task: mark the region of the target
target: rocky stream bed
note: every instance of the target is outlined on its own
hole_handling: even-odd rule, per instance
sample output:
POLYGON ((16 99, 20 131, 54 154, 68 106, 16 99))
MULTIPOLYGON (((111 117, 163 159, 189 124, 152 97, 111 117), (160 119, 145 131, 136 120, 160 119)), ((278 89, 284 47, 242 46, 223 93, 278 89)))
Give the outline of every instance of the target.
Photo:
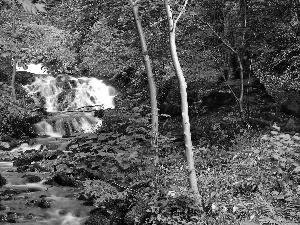
MULTIPOLYGON (((86 194, 86 188, 83 184, 87 180, 91 181, 90 190, 93 184, 91 183, 96 182, 95 191, 102 196, 109 195, 112 193, 126 193, 127 196, 133 196, 129 193, 141 193, 142 189, 150 187, 148 182, 135 184, 131 187, 126 187, 112 181, 111 176, 106 173, 115 162, 109 162, 104 158, 93 155, 94 149, 102 144, 98 142, 97 135, 93 134, 87 134, 85 138, 80 141, 76 137, 64 138, 51 137, 31 139, 28 143, 19 144, 18 147, 3 150, 3 141, 0 154, 0 224, 9 224, 14 223, 36 225, 74 225, 133 224, 136 217, 143 216, 146 212, 146 208, 142 207, 148 202, 134 200, 134 205, 131 197, 122 200, 116 199, 95 207, 95 199, 93 194, 86 194), (144 208, 136 214, 137 208, 144 208), (85 148, 86 144, 89 148, 85 148)), ((117 171, 114 167, 111 171, 117 171)))
POLYGON ((51 151, 51 148, 59 149, 59 146, 63 146, 70 139, 50 139, 38 139, 34 145, 30 147, 26 143, 10 151, 1 151, 0 171, 1 175, 0 201, 0 223, 8 224, 13 223, 18 223, 31 225, 38 224, 52 224, 75 225, 83 224, 87 218, 92 207, 83 204, 84 202, 77 199, 82 188, 67 186, 62 176, 58 182, 50 183, 51 169, 46 169, 48 164, 59 156, 59 150, 51 151), (32 162, 26 161, 27 159, 21 157, 13 162, 9 159, 19 156, 25 152, 35 151, 29 149, 38 149, 45 152, 49 153, 48 162, 40 162, 38 166, 34 161, 39 159, 31 159, 32 162), (31 167, 31 170, 23 167, 31 167))

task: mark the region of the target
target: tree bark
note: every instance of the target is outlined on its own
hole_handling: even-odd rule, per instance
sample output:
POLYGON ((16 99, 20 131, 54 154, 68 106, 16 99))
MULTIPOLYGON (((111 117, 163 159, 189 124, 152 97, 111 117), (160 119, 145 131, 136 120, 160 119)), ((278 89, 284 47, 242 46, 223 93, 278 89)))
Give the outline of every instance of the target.
POLYGON ((143 30, 140 17, 139 15, 138 2, 133 3, 135 2, 130 1, 132 5, 133 13, 137 29, 141 44, 142 52, 144 59, 145 66, 147 74, 149 87, 150 91, 151 111, 152 134, 151 147, 157 151, 158 139, 158 117, 157 98, 156 99, 157 94, 156 87, 153 74, 152 69, 150 58, 148 53, 147 46, 144 33, 143 30))
POLYGON ((240 57, 237 53, 237 59, 240 71, 240 95, 238 103, 239 103, 240 115, 242 122, 246 123, 247 124, 249 123, 246 120, 243 104, 244 96, 244 70, 242 62, 240 57))
MULTIPOLYGON (((15 100, 16 99, 15 86, 15 81, 16 71, 17 61, 16 57, 13 52, 12 55, 12 61, 13 69, 11 81, 12 96, 15 100)), ((13 2, 13 10, 12 27, 12 36, 15 40, 16 34, 16 4, 15 0, 13 2)))
POLYGON ((200 194, 198 189, 196 172, 194 164, 194 160, 193 153, 191 137, 189 117, 188 110, 187 92, 186 90, 187 86, 180 63, 178 58, 176 46, 176 35, 175 31, 176 23, 179 18, 174 22, 172 13, 171 8, 169 4, 169 0, 165 0, 165 4, 167 15, 169 27, 169 39, 172 59, 178 80, 179 80, 181 100, 181 106, 183 123, 184 137, 185 143, 186 155, 188 166, 189 181, 191 189, 192 189, 197 199, 200 199, 200 194))

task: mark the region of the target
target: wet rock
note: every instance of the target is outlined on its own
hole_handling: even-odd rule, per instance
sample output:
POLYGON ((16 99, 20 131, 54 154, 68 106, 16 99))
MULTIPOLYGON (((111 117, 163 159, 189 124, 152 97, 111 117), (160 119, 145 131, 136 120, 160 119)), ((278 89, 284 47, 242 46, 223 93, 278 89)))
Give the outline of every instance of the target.
POLYGON ((56 184, 63 186, 72 186, 70 187, 78 186, 78 182, 77 181, 66 174, 62 172, 58 172, 60 173, 55 174, 53 178, 47 181, 46 184, 51 184, 49 185, 56 184))
POLYGON ((99 109, 101 110, 97 110, 94 112, 94 116, 99 118, 102 119, 104 115, 104 109, 99 109))
POLYGON ((34 218, 34 214, 30 213, 29 213, 23 217, 26 219, 33 219, 34 218))
POLYGON ((74 89, 65 89, 60 93, 58 94, 57 98, 58 100, 56 101, 60 104, 57 105, 58 110, 62 111, 68 108, 71 102, 75 99, 76 95, 76 90, 74 89))
POLYGON ((6 179, 0 174, 0 187, 1 187, 7 183, 6 179))
POLYGON ((22 166, 29 165, 33 162, 40 161, 44 158, 43 157, 40 153, 34 152, 32 153, 26 154, 21 156, 18 158, 13 162, 13 166, 19 167, 22 166))
POLYGON ((0 204, 0 211, 6 210, 7 207, 2 204, 0 204))
POLYGON ((31 200, 29 201, 28 201, 24 204, 27 206, 32 207, 37 206, 37 200, 31 200))
POLYGON ((7 215, 1 214, 0 215, 0 222, 7 222, 7 215))
POLYGON ((0 150, 7 151, 11 150, 13 148, 18 146, 19 144, 18 140, 15 139, 7 136, 3 136, 5 137, 1 137, 0 142, 0 150))
POLYGON ((26 178, 26 181, 29 183, 36 183, 41 181, 41 178, 40 177, 35 175, 26 174, 22 176, 22 178, 26 178))
POLYGON ((17 195, 23 192, 24 192, 24 190, 18 189, 7 189, 3 191, 0 193, 1 196, 12 195, 17 195))
POLYGON ((36 106, 43 108, 45 106, 46 102, 46 98, 43 96, 42 96, 41 92, 35 92, 37 93, 33 93, 32 96, 33 99, 36 106))
POLYGON ((19 166, 17 169, 17 172, 48 172, 52 171, 48 168, 42 166, 37 163, 33 163, 35 164, 23 166, 19 166))
POLYGON ((59 156, 64 155, 63 151, 59 150, 55 150, 57 151, 46 151, 44 154, 45 159, 49 160, 53 160, 58 158, 59 156))
POLYGON ((8 151, 10 148, 10 144, 7 142, 1 142, 0 140, 0 150, 8 151))
POLYGON ((30 207, 35 207, 46 208, 50 208, 51 206, 51 204, 44 198, 43 198, 39 200, 31 200, 26 202, 26 205, 30 207))
POLYGON ((0 193, 0 202, 1 200, 6 201, 8 201, 12 199, 14 195, 15 196, 18 195, 22 193, 27 193, 28 191, 28 189, 6 189, 1 192, 0 193))
POLYGON ((7 215, 7 222, 12 223, 17 223, 18 217, 17 213, 15 212, 8 212, 7 215))
POLYGON ((39 201, 37 201, 36 205, 41 208, 50 208, 51 206, 49 202, 44 198, 43 198, 39 201))
POLYGON ((5 196, 0 196, 0 201, 8 201, 12 200, 13 196, 11 195, 3 195, 5 196))
POLYGON ((69 82, 69 83, 71 86, 71 88, 77 88, 77 84, 76 80, 74 80, 70 79, 69 82))

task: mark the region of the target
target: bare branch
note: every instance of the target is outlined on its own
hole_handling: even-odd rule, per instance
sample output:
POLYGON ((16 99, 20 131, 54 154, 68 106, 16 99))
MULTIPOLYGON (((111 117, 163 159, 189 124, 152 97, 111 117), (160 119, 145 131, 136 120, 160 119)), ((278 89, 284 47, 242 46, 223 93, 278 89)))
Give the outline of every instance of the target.
POLYGON ((220 39, 225 46, 230 49, 233 53, 237 54, 236 50, 226 41, 225 42, 224 38, 221 37, 208 22, 202 20, 203 23, 210 28, 210 29, 215 35, 216 36, 220 39))
POLYGON ((132 6, 136 6, 141 0, 135 0, 135 1, 133 0, 129 0, 129 2, 132 6))
POLYGON ((177 22, 179 21, 180 17, 184 14, 186 6, 187 6, 188 0, 185 0, 185 2, 182 9, 181 10, 178 16, 175 21, 173 27, 175 33, 175 31, 177 22))

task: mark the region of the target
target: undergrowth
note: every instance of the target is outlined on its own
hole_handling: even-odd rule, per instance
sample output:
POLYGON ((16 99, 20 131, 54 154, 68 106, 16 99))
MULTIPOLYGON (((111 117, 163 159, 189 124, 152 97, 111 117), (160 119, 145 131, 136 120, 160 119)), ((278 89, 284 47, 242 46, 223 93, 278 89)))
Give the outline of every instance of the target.
POLYGON ((0 82, 0 119, 1 117, 0 124, 0 139, 4 140, 12 138, 19 138, 24 136, 35 137, 36 135, 31 125, 35 123, 40 119, 38 115, 32 115, 29 109, 33 107, 33 105, 28 103, 28 99, 24 98, 24 93, 20 93, 21 87, 18 86, 17 91, 18 89, 18 96, 23 96, 16 100, 12 99, 10 87, 7 84, 0 82))
MULTIPOLYGON (((125 108, 105 111, 103 126, 94 134, 83 134, 78 136, 76 140, 67 145, 67 149, 73 153, 59 158, 55 161, 54 165, 67 164, 68 168, 57 166, 58 170, 73 174, 72 176, 82 181, 83 187, 82 198, 98 207, 115 201, 122 202, 122 207, 130 210, 131 216, 135 218, 137 224, 199 224, 203 225, 244 224, 286 224, 291 225, 300 223, 300 178, 299 174, 300 138, 297 134, 293 136, 274 131, 265 135, 266 131, 241 129, 233 134, 230 147, 226 148, 215 145, 204 146, 200 143, 194 147, 194 156, 198 179, 198 185, 202 198, 200 202, 196 201, 189 189, 187 167, 184 154, 184 147, 175 142, 172 136, 159 135, 160 165, 154 166, 154 159, 155 153, 151 151, 150 145, 149 108, 142 106, 131 109, 125 108)), ((228 131, 222 131, 222 126, 214 126, 215 130, 219 136, 222 143, 228 131)))

